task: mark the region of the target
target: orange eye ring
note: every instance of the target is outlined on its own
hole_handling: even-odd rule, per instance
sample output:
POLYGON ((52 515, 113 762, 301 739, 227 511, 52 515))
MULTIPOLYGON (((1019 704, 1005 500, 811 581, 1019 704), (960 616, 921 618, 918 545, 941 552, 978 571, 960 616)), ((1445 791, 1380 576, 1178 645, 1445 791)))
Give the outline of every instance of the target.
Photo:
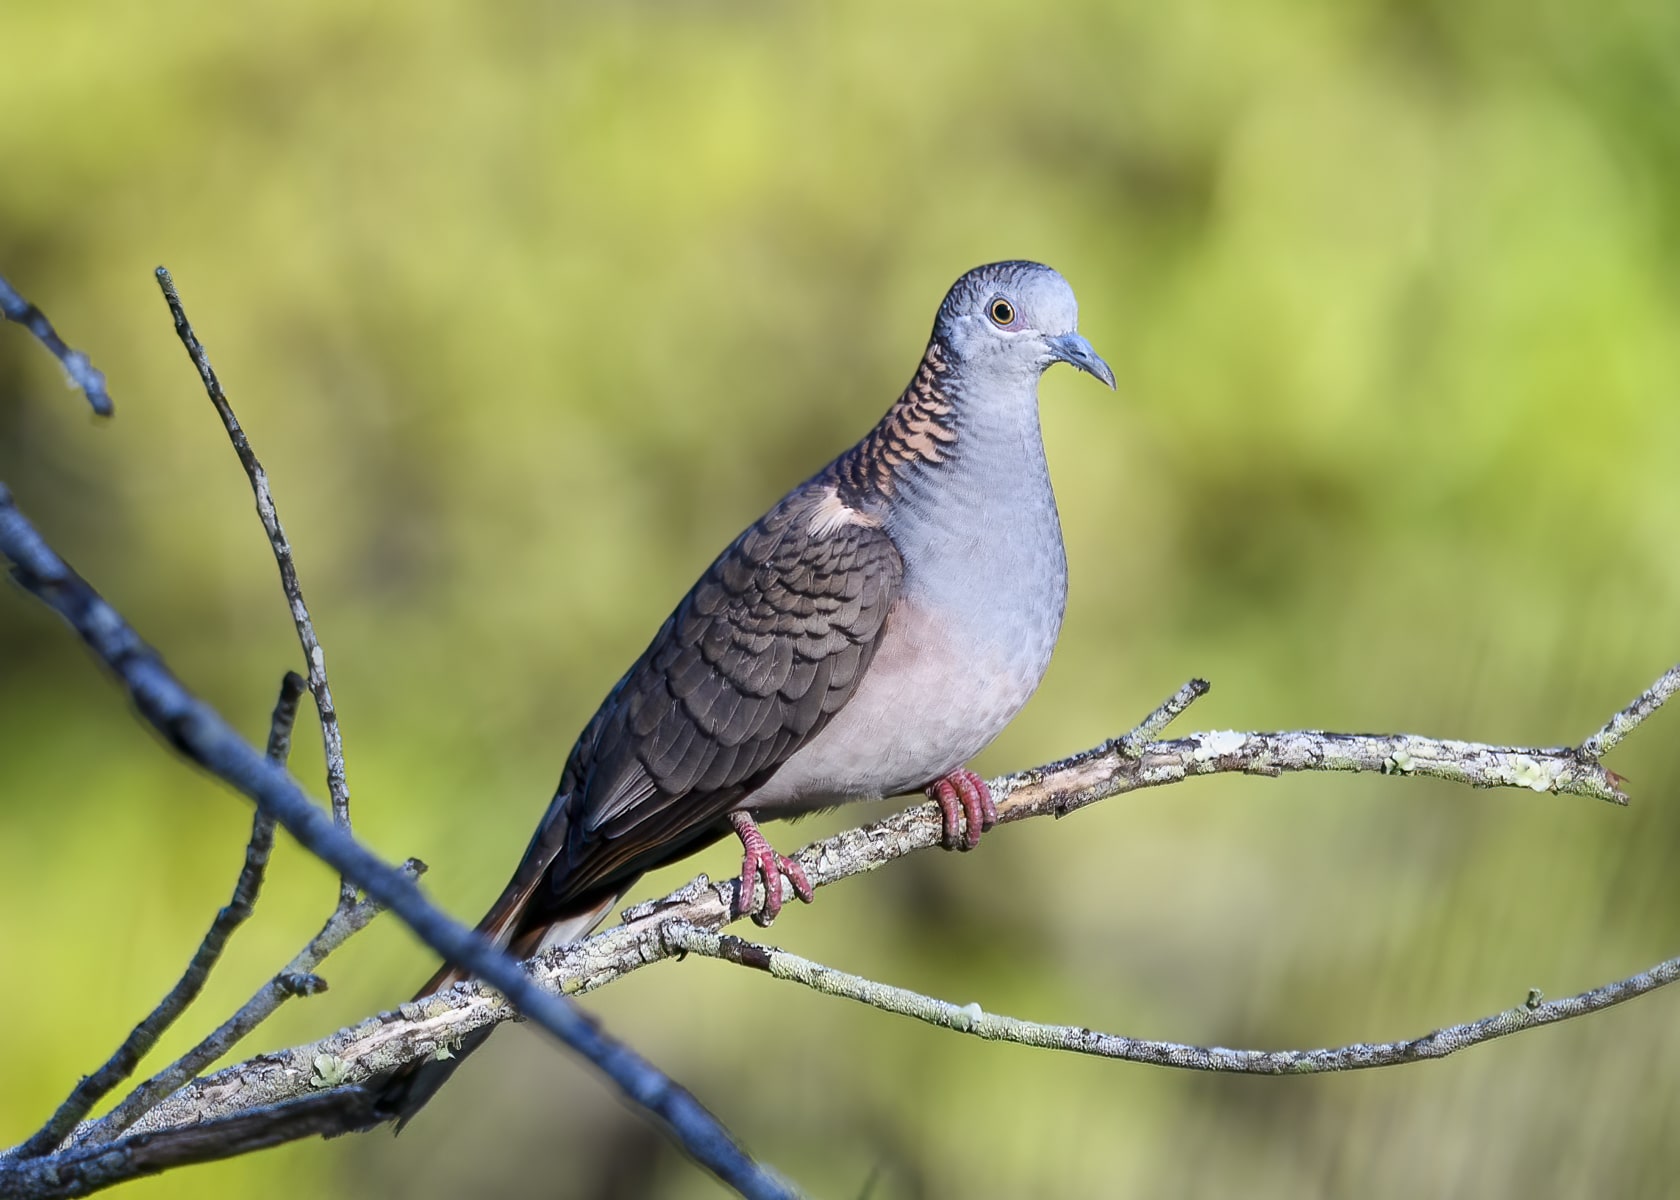
POLYGON ((1008 300, 1002 297, 995 297, 988 307, 988 314, 991 320, 1000 327, 1007 326, 1015 321, 1016 313, 1014 307, 1008 300))

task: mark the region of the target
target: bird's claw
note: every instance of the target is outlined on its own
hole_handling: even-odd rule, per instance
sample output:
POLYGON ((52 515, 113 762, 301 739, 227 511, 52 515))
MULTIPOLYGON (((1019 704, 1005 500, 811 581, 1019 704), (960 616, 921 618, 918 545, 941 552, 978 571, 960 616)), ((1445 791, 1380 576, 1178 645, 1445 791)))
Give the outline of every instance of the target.
POLYGON ((738 915, 750 915, 756 924, 766 926, 775 920, 783 905, 782 877, 786 878, 801 901, 809 904, 814 899, 814 890, 804 869, 798 862, 775 851, 752 820, 743 813, 731 814, 731 821, 743 844, 744 853, 737 897, 738 915), (765 897, 762 908, 754 908, 756 886, 762 878, 765 888, 765 897))
POLYGON ((965 768, 959 768, 928 786, 927 793, 940 807, 943 824, 943 844, 947 849, 970 850, 978 845, 982 833, 994 826, 997 820, 997 810, 984 778, 965 768))

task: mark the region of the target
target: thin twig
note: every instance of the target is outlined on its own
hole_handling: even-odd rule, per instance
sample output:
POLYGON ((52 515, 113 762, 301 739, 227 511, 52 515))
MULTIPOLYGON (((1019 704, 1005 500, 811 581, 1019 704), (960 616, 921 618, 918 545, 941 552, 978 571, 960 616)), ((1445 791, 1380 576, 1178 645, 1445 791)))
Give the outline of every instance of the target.
POLYGON ((1676 665, 1626 707, 1611 717, 1601 729, 1586 740, 1580 748, 1580 755, 1595 763, 1666 702, 1680 687, 1680 665, 1676 665))
POLYGON ((1127 758, 1134 759, 1140 757, 1145 747, 1154 740, 1195 701, 1208 693, 1212 685, 1201 679, 1192 679, 1159 706, 1134 729, 1111 743, 1111 747, 1127 758))
MULTIPOLYGON (((244 861, 230 900, 218 913, 180 979, 153 1011, 133 1029, 117 1051, 94 1073, 83 1078, 46 1124, 19 1148, 18 1157, 29 1158, 51 1153, 104 1096, 129 1077, 157 1042, 200 993, 233 932, 252 914, 273 844, 273 821, 260 810, 256 811, 244 861)), ((271 719, 268 754, 272 761, 285 763, 304 680, 293 672, 286 672, 271 719)))
POLYGON ((112 416, 114 407, 107 391, 103 373, 94 368, 86 355, 68 346, 57 333, 42 311, 14 290, 4 278, 0 276, 0 315, 24 327, 58 359, 70 377, 72 384, 81 390, 97 415, 112 416))
MULTIPOLYGON (((334 819, 345 832, 352 829, 341 732, 326 673, 324 652, 317 638, 295 566, 292 549, 279 518, 267 476, 237 418, 189 320, 168 270, 160 266, 154 272, 172 315, 176 329, 227 432, 237 456, 248 477, 260 519, 269 540, 279 571, 280 579, 307 666, 308 685, 318 711, 326 763, 328 787, 334 819)), ((352 881, 342 878, 340 903, 346 907, 354 903, 356 890, 352 881)))
MULTIPOLYGON (((266 747, 266 756, 275 763, 284 766, 289 762, 298 704, 307 682, 293 671, 287 671, 283 677, 280 691, 272 716, 269 736, 266 747)), ((255 891, 261 882, 260 871, 251 898, 255 901, 255 891)))
MULTIPOLYGON (((661 1123, 685 1151, 744 1196, 793 1196, 789 1186, 751 1158, 699 1101, 627 1047, 609 1037, 567 1003, 537 987, 514 960, 437 908, 400 870, 371 853, 318 808, 286 772, 247 744, 216 712, 188 692, 157 655, 97 592, 64 563, 16 508, 7 489, 0 484, 0 554, 14 562, 14 579, 64 618, 123 685, 139 714, 184 756, 248 796, 315 855, 357 884, 371 899, 388 907, 443 959, 462 966, 504 993, 520 1012, 570 1046, 613 1082, 629 1102, 661 1123)), ((8 1169, 0 1165, 0 1187, 8 1169)))
POLYGON ((1632 977, 1559 1000, 1545 1001, 1533 990, 1523 1003, 1502 1012, 1403 1041, 1319 1049, 1271 1051, 1198 1046, 1115 1035, 1080 1027, 1032 1022, 988 1012, 975 1003, 960 1006, 825 966, 782 950, 672 922, 663 932, 672 951, 697 954, 750 967, 829 995, 848 998, 878 1009, 980 1038, 1188 1070, 1271 1075, 1314 1074, 1383 1067, 1440 1058, 1493 1039, 1600 1011, 1675 982, 1680 976, 1680 958, 1670 959, 1632 977))
MULTIPOLYGON (((122 1135, 156 1105, 222 1057, 291 998, 318 994, 327 990, 327 983, 314 972, 333 952, 370 923, 383 910, 380 904, 366 898, 347 907, 337 906, 319 933, 284 967, 231 1016, 184 1055, 134 1089, 112 1112, 76 1133, 74 1146, 107 1144, 122 1135)), ((412 858, 402 868, 411 879, 424 873, 424 864, 412 858)))
MULTIPOLYGON (((1496 747, 1395 736, 1212 733, 1145 745, 1137 760, 1120 756, 1125 737, 1061 762, 989 781, 1003 821, 1056 814, 1141 788, 1179 782, 1196 773, 1270 771, 1276 746, 1320 735, 1338 749, 1291 769, 1396 771, 1381 755, 1400 741, 1434 762, 1463 751, 1462 781, 1475 786, 1531 787, 1533 770, 1559 782, 1559 790, 1608 799, 1615 786, 1611 772, 1592 765, 1574 777, 1547 773, 1575 752, 1496 747), (1236 744, 1235 753, 1205 757, 1207 748, 1236 744), (1540 763, 1540 768, 1517 768, 1521 762, 1540 763)), ((352 1085, 458 1045, 469 1033, 514 1016, 514 1010, 494 988, 472 981, 370 1018, 313 1043, 275 1052, 194 1081, 150 1112, 138 1128, 163 1128, 285 1099, 316 1087, 315 1064, 327 1062, 332 1076, 352 1085)), ((703 874, 663 899, 639 904, 625 913, 625 923, 530 960, 531 977, 548 990, 571 996, 595 990, 647 965, 681 956, 664 932, 673 922, 712 933, 737 920, 736 880, 714 884, 703 874)), ((942 844, 942 820, 936 805, 922 804, 810 845, 794 855, 817 888, 875 869, 897 858, 942 844)), ((1645 991, 1666 981, 1673 964, 1664 964, 1641 976, 1606 986, 1601 992, 1645 991)), ((1138 727, 1162 729, 1161 712, 1186 706, 1190 683, 1138 727)), ((1657 706, 1644 705, 1641 721, 1657 706)))

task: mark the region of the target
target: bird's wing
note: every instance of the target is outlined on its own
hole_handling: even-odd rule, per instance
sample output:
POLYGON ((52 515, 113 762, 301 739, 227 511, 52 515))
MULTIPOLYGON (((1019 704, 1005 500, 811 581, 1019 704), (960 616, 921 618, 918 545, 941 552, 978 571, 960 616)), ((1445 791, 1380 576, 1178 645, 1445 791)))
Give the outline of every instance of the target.
POLYGON ((532 846, 547 842, 549 903, 580 895, 594 886, 653 865, 663 848, 678 852, 764 782, 850 699, 872 660, 889 609, 901 590, 904 561, 877 518, 845 505, 821 476, 790 495, 726 549, 689 592, 608 698, 573 750, 555 804, 532 846))

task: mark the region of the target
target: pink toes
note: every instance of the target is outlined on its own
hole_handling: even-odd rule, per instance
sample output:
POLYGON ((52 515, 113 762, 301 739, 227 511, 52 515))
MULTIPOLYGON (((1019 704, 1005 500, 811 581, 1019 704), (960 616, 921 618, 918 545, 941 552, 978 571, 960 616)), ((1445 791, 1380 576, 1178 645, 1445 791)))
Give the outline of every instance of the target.
POLYGON ((997 811, 985 781, 975 773, 964 768, 959 768, 938 780, 927 789, 928 795, 940 805, 943 822, 943 842, 948 849, 972 849, 978 845, 982 832, 993 827, 997 819, 997 811))
POLYGON ((742 842, 744 850, 737 902, 740 914, 752 916, 756 923, 767 926, 780 912, 783 902, 781 879, 786 878, 801 902, 810 903, 814 897, 814 890, 803 867, 797 862, 776 852, 746 813, 737 812, 730 815, 730 820, 742 842), (766 887, 763 908, 755 912, 752 908, 756 887, 761 879, 766 887))
MULTIPOLYGON (((802 865, 774 850, 747 812, 732 812, 728 818, 744 848, 736 902, 740 915, 750 915, 759 925, 769 925, 779 914, 783 905, 782 878, 786 879, 801 902, 811 903, 815 892, 802 865), (761 880, 766 890, 761 907, 754 907, 756 889, 761 880)), ((968 850, 978 846, 982 833, 996 825, 997 809, 986 783, 978 774, 961 767, 936 780, 925 790, 941 809, 943 843, 949 849, 968 850)))

